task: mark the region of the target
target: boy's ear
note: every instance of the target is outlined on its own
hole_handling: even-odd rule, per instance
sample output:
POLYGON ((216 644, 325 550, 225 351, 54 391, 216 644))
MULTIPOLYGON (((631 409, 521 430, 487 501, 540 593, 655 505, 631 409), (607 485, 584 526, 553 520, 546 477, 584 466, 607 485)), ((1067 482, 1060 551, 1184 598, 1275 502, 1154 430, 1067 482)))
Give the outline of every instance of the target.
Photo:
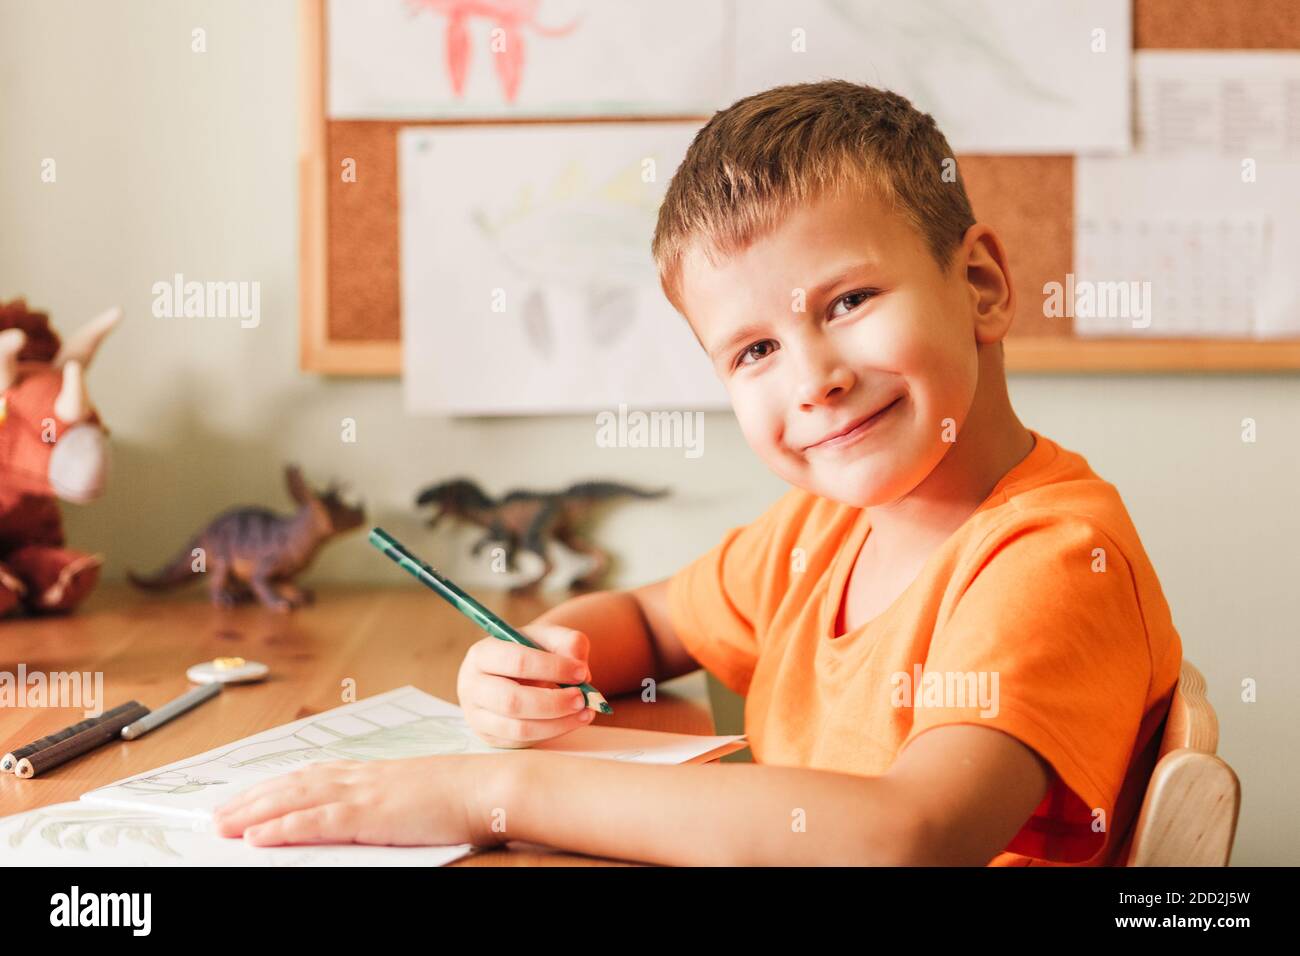
POLYGON ((965 276, 972 302, 976 341, 984 345, 999 342, 1007 335, 1015 312, 1016 300, 1005 248, 991 227, 977 223, 968 230, 959 251, 965 261, 965 276))

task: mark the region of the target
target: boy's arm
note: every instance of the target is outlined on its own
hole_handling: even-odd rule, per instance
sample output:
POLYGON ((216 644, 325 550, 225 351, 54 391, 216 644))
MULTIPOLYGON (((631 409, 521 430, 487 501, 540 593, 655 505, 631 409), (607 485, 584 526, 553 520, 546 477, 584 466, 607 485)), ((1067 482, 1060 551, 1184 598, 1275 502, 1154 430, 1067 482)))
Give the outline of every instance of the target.
POLYGON ((665 580, 629 591, 601 591, 572 598, 545 612, 532 622, 559 625, 581 631, 590 639, 589 662, 592 677, 590 683, 607 696, 642 691, 642 680, 648 677, 663 681, 698 669, 700 665, 690 656, 675 633, 669 620, 667 595, 669 581, 665 580))
POLYGON ((983 865, 1004 849, 1045 796, 1052 771, 1034 751, 1007 734, 986 726, 941 724, 917 736, 883 777, 864 777, 811 769, 734 763, 705 766, 647 765, 524 751, 495 761, 477 796, 474 819, 481 825, 481 842, 519 840, 597 856, 673 865, 983 865), (504 819, 505 832, 493 832, 492 823, 504 819))

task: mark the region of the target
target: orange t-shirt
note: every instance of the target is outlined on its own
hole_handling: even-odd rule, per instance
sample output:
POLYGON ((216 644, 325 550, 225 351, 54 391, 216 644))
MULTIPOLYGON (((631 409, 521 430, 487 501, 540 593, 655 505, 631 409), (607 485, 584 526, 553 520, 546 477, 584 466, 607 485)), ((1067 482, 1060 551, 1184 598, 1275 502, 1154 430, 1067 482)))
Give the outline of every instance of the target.
POLYGON ((884 774, 910 740, 934 725, 968 723, 1000 729, 1029 746, 1055 770, 1048 793, 1031 818, 990 865, 1122 865, 1181 665, 1181 643, 1154 571, 1115 486, 1098 478, 1083 457, 1030 430, 1037 442, 1029 454, 1002 478, 979 508, 933 553, 909 587, 877 618, 837 637, 834 626, 852 566, 870 529, 870 512, 793 488, 752 524, 731 529, 719 544, 669 579, 671 623, 693 657, 727 686, 746 697, 745 728, 756 762, 874 776, 884 774))

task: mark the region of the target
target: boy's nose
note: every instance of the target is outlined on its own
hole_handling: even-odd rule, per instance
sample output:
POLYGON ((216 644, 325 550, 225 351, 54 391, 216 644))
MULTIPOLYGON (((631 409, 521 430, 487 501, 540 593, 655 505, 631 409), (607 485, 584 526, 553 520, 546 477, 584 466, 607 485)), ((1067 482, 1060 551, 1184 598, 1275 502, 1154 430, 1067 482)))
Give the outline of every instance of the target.
POLYGON ((797 399, 802 406, 813 406, 821 404, 846 392, 852 387, 855 379, 853 372, 836 354, 826 354, 805 359, 801 382, 798 387, 797 399))

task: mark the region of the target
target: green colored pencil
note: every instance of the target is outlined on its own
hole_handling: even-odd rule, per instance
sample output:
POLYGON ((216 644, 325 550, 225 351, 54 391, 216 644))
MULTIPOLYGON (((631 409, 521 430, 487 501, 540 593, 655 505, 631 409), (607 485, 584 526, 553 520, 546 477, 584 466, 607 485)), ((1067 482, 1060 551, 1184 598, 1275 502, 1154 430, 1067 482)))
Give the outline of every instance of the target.
MULTIPOLYGON (((419 559, 382 528, 374 527, 368 537, 369 542, 418 580, 439 595, 491 636, 538 650, 546 650, 497 616, 431 566, 419 559)), ((583 691, 586 708, 610 715, 614 711, 602 694, 586 682, 576 684, 561 683, 561 687, 577 686, 583 691)))

